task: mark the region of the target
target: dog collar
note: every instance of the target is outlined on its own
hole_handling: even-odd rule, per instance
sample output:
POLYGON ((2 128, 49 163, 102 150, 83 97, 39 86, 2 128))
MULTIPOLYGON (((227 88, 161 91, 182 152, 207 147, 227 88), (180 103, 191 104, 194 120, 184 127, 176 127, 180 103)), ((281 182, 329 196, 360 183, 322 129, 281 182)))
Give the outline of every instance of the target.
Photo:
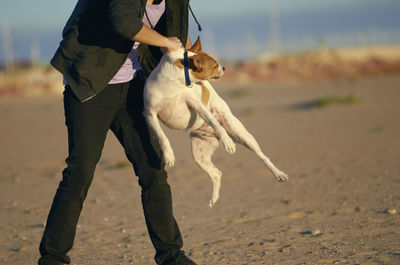
POLYGON ((184 66, 185 82, 187 87, 191 86, 191 82, 189 74, 189 64, 188 53, 186 50, 184 53, 184 61, 183 59, 184 66))

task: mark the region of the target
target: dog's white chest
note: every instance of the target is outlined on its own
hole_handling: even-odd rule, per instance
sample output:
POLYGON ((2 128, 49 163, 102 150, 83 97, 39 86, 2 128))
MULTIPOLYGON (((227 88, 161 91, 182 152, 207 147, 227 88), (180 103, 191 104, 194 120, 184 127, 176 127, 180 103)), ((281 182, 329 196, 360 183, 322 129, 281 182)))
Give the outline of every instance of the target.
POLYGON ((200 117, 199 119, 197 112, 188 106, 183 95, 180 95, 173 98, 166 98, 159 102, 159 107, 158 118, 167 126, 172 129, 185 130, 191 130, 200 127, 204 122, 200 117))

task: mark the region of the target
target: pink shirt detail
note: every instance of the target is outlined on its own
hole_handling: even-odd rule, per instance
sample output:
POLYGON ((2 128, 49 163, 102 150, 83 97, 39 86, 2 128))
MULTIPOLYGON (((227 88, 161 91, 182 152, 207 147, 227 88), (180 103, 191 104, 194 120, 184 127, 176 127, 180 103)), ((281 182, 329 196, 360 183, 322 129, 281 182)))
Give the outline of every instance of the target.
MULTIPOLYGON (((133 79, 136 74, 136 72, 142 68, 139 64, 137 55, 136 50, 140 43, 136 42, 135 43, 126 61, 117 73, 109 83, 110 84, 115 84, 128 82, 133 79)), ((163 14, 165 10, 165 0, 161 0, 163 1, 158 4, 154 5, 147 3, 146 6, 146 10, 148 15, 149 21, 150 19, 152 25, 155 26, 163 14)), ((143 19, 143 23, 150 27, 146 14, 144 14, 143 19)))

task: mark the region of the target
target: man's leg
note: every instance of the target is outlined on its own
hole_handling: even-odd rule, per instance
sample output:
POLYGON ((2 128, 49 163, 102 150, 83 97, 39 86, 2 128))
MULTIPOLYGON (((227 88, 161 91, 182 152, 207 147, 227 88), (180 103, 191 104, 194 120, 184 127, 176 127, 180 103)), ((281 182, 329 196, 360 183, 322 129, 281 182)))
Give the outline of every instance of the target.
POLYGON ((134 166, 135 172, 139 179, 139 183, 142 189, 142 201, 145 218, 149 234, 152 242, 156 250, 156 263, 161 264, 170 259, 180 250, 183 244, 179 229, 173 215, 171 193, 170 187, 167 181, 167 173, 161 160, 161 150, 155 137, 150 137, 144 117, 142 114, 143 108, 143 83, 136 77, 130 84, 126 86, 126 101, 122 103, 113 121, 111 128, 124 148, 127 156, 134 166))
POLYGON ((94 174, 95 167, 100 157, 106 136, 112 120, 118 105, 117 103, 120 97, 120 90, 116 87, 107 88, 89 101, 82 103, 74 96, 71 90, 67 86, 64 95, 64 103, 66 123, 68 131, 68 140, 69 154, 66 160, 67 166, 63 172, 63 176, 56 193, 48 217, 45 230, 40 245, 41 258, 39 260, 39 265, 57 265, 66 263, 69 264, 70 260, 66 254, 72 247, 75 235, 76 227, 82 208, 85 199, 94 174))

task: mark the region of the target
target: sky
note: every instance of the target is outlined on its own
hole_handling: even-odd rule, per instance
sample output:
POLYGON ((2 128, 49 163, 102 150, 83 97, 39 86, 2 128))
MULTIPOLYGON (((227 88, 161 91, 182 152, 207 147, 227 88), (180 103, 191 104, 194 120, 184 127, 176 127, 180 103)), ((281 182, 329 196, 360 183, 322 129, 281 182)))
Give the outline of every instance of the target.
MULTIPOLYGON (((300 47, 309 48, 319 42, 330 42, 336 45, 345 44, 354 44, 355 40, 350 39, 358 34, 358 42, 372 44, 379 41, 388 42, 400 41, 393 36, 400 32, 400 0, 248 0, 244 1, 222 0, 190 0, 191 6, 203 28, 203 32, 198 32, 192 17, 190 21, 190 38, 202 37, 203 45, 224 57, 239 58, 245 56, 253 56, 266 50, 270 50, 276 46, 284 50, 289 50, 300 47), (271 10, 279 11, 279 21, 278 34, 276 27, 271 29, 271 10), (245 45, 246 53, 239 52, 245 45), (270 41, 275 38, 275 46, 270 41)), ((0 32, 6 28, 11 31, 12 46, 15 58, 25 58, 30 56, 33 44, 40 46, 40 55, 45 58, 49 57, 60 41, 62 28, 72 11, 77 1, 73 0, 1 0, 0 17, 0 32)), ((0 62, 4 57, 4 41, 0 40, 0 62)))
MULTIPOLYGON (((244 1, 232 0, 192 0, 191 5, 196 14, 200 17, 206 19, 220 17, 226 18, 240 14, 259 14, 265 11, 272 5, 276 5, 280 10, 293 12, 310 9, 327 8, 335 8, 345 6, 352 7, 360 5, 367 5, 375 2, 383 4, 393 2, 397 2, 400 0, 248 0, 244 1)), ((1 0, 0 19, 1 23, 7 22, 11 26, 19 29, 24 28, 37 28, 52 29, 63 25, 70 14, 77 1, 73 0, 1 0)))

